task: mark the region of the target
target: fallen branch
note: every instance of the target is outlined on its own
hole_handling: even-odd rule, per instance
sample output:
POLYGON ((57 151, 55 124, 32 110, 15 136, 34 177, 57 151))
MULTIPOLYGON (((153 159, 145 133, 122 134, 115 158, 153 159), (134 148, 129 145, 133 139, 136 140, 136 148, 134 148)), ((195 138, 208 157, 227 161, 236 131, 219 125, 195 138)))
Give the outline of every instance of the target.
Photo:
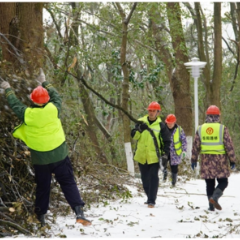
POLYGON ((0 207, 0 213, 4 211, 7 212, 9 211, 9 208, 7 207, 0 207))
POLYGON ((22 233, 26 235, 32 235, 31 232, 30 232, 27 230, 23 228, 17 224, 14 223, 9 221, 0 220, 0 225, 8 226, 12 227, 16 229, 22 233))
POLYGON ((12 219, 11 218, 0 211, 0 214, 1 218, 6 219, 10 221, 12 221, 12 219))

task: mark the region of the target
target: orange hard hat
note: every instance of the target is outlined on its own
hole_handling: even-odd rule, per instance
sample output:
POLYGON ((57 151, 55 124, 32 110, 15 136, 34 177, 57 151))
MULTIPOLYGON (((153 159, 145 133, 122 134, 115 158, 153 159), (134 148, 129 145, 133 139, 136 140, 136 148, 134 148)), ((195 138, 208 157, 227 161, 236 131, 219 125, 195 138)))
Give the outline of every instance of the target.
POLYGON ((174 114, 170 114, 166 117, 165 122, 168 123, 175 123, 177 119, 176 120, 176 116, 174 114))
POLYGON ((210 105, 212 106, 209 106, 206 112, 207 115, 220 115, 220 111, 218 107, 214 105, 210 105))
POLYGON ((156 102, 151 102, 148 107, 147 110, 161 110, 160 104, 156 102))
POLYGON ((41 86, 39 86, 33 90, 30 96, 31 99, 34 103, 43 104, 48 102, 50 98, 47 90, 41 86))

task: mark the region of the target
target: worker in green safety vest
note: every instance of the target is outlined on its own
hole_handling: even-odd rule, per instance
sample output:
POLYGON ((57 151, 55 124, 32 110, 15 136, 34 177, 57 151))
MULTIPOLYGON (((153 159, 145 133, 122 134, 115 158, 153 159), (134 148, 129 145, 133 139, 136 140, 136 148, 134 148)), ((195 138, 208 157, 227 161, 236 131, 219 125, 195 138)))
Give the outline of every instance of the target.
POLYGON ((192 150, 191 165, 193 171, 197 165, 198 156, 200 153, 201 161, 201 178, 205 179, 206 185, 206 190, 209 203, 209 211, 214 211, 216 207, 216 209, 221 210, 222 208, 218 201, 223 194, 228 185, 228 178, 230 175, 230 169, 234 169, 236 160, 233 143, 229 134, 227 127, 220 123, 220 111, 218 107, 212 104, 206 111, 206 120, 204 124, 199 126, 196 132, 192 150), (216 187, 214 186, 217 179, 218 184, 216 187), (230 168, 229 165, 229 159, 230 161, 230 168))

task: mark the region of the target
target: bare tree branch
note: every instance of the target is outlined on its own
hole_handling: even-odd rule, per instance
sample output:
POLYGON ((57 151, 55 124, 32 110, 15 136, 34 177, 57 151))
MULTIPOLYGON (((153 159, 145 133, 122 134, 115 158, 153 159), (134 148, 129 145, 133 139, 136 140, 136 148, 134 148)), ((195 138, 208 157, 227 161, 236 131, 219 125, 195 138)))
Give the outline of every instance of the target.
POLYGON ((126 16, 123 9, 120 4, 120 3, 117 2, 115 3, 117 7, 121 17, 122 17, 124 23, 127 25, 129 24, 130 20, 135 9, 136 9, 137 3, 134 3, 130 12, 127 18, 126 16))
POLYGON ((129 23, 133 13, 136 8, 137 5, 136 1, 133 5, 131 10, 126 20, 126 24, 128 24, 129 23))
POLYGON ((120 110, 129 117, 129 119, 136 123, 140 122, 136 119, 129 113, 121 107, 117 105, 112 103, 106 99, 100 94, 94 90, 94 89, 89 86, 83 76, 80 78, 79 78, 73 74, 68 71, 65 71, 65 72, 81 82, 85 87, 91 91, 97 96, 105 102, 106 104, 111 105, 111 106, 120 110))
POLYGON ((187 8, 190 12, 195 23, 196 26, 196 15, 195 11, 192 7, 189 2, 183 2, 183 3, 187 8))
MULTIPOLYGON (((233 78, 232 85, 230 89, 230 93, 232 91, 235 85, 236 81, 235 81, 237 77, 239 64, 240 63, 239 56, 239 43, 237 41, 230 39, 230 41, 234 42, 236 44, 237 54, 237 59, 236 57, 237 62, 235 68, 234 76, 233 78)), ((232 53, 235 57, 235 55, 233 51, 225 39, 222 36, 222 38, 226 44, 228 48, 232 53)))
POLYGON ((150 50, 156 54, 158 56, 159 56, 159 52, 155 49, 150 46, 144 44, 140 41, 136 39, 135 38, 134 42, 142 46, 143 47, 144 47, 150 50))
POLYGON ((45 8, 49 13, 50 14, 55 25, 59 36, 61 40, 63 38, 61 33, 60 28, 55 19, 55 17, 53 13, 49 8, 45 8))
POLYGON ((23 59, 19 51, 9 40, 5 35, 0 32, 0 36, 5 39, 6 42, 10 45, 14 52, 15 53, 11 53, 15 55, 17 59, 20 63, 21 64, 25 67, 26 67, 26 63, 23 59))
POLYGON ((116 5, 120 15, 122 18, 123 19, 125 19, 126 16, 120 4, 121 3, 116 2, 115 5, 116 5))
MULTIPOLYGON (((231 47, 230 47, 228 43, 224 37, 222 37, 222 38, 227 46, 230 52, 234 55, 235 55, 235 54, 231 47)), ((235 43, 236 43, 237 48, 238 50, 238 45, 236 41, 234 40, 229 39, 232 41, 235 43)))
POLYGON ((209 63, 209 58, 208 43, 207 45, 208 39, 208 31, 206 18, 204 14, 200 4, 199 5, 199 10, 200 10, 203 21, 205 35, 204 40, 205 38, 205 47, 206 59, 208 65, 209 63))

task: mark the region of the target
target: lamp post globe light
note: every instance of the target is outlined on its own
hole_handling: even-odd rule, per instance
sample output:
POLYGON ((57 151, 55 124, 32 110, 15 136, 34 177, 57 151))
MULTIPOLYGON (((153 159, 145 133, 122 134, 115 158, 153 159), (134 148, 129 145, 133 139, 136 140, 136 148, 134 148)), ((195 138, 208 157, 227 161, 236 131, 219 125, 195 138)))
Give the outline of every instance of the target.
POLYGON ((203 68, 205 67, 206 63, 207 62, 202 62, 197 58, 192 58, 191 60, 193 61, 185 63, 184 64, 188 70, 189 69, 191 75, 194 79, 194 99, 195 117, 195 133, 197 129, 199 123, 198 122, 199 119, 198 114, 198 79, 201 73, 203 68))

